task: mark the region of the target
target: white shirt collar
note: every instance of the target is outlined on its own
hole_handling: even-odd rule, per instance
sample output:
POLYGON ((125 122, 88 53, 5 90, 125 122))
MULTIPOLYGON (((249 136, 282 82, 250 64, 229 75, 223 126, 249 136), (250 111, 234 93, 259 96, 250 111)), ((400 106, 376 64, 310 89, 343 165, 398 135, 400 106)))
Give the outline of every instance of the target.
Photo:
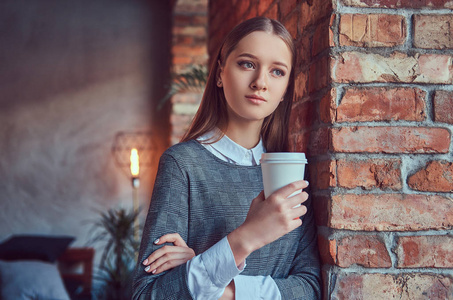
MULTIPOLYGON (((261 137, 258 144, 254 148, 250 149, 245 148, 231 140, 228 136, 224 135, 220 140, 214 143, 210 144, 201 144, 204 146, 215 155, 225 161, 239 165, 248 166, 254 166, 260 164, 261 155, 265 152, 264 146, 261 137)), ((202 142, 211 139, 217 135, 216 130, 214 130, 205 134, 196 140, 202 142)))

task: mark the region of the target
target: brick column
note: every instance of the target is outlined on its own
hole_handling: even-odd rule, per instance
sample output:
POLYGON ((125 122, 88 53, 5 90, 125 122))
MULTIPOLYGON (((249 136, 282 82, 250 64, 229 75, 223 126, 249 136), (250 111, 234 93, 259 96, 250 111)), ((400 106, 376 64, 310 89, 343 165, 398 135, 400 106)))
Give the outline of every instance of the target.
POLYGON ((403 299, 453 299, 453 263, 450 258, 453 254, 452 226, 453 218, 452 115, 452 33, 449 28, 452 17, 448 1, 389 1, 343 0, 336 3, 332 25, 333 40, 330 66, 332 91, 329 101, 325 101, 331 122, 328 162, 324 163, 320 177, 327 176, 330 185, 321 187, 330 193, 318 207, 320 231, 320 245, 325 263, 326 299, 389 299, 396 297, 403 299))
MULTIPOLYGON (((173 72, 178 73, 183 73, 188 71, 194 66, 206 66, 208 58, 207 51, 207 26, 208 28, 207 10, 208 0, 176 0, 173 13, 173 44, 172 48, 173 62, 173 72)), ((198 108, 203 93, 186 92, 177 94, 172 97, 172 110, 170 120, 172 126, 171 143, 174 144, 178 142, 188 128, 198 108)))
POLYGON ((301 0, 247 0, 243 1, 210 1, 209 53, 213 53, 217 42, 237 23, 253 16, 264 15, 280 20, 291 32, 298 47, 299 56, 296 71, 297 88, 292 111, 290 132, 292 151, 306 151, 309 159, 310 179, 318 229, 320 251, 323 261, 324 299, 453 299, 453 147, 452 143, 453 121, 453 33, 449 28, 453 20, 452 3, 446 0, 301 0))

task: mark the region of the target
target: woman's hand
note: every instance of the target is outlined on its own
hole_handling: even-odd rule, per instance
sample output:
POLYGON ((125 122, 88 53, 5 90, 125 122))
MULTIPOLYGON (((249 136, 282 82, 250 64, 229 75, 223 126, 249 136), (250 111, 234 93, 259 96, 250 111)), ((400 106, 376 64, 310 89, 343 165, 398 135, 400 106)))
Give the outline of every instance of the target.
POLYGON ((185 263, 196 255, 193 249, 189 248, 185 242, 178 233, 173 233, 171 234, 167 234, 159 238, 154 242, 156 245, 160 245, 164 243, 173 243, 173 246, 169 245, 166 245, 159 249, 153 252, 148 258, 143 261, 143 265, 147 266, 144 270, 149 273, 158 274, 175 267, 185 263))
POLYGON ((228 235, 228 239, 235 258, 236 264, 240 265, 250 253, 274 241, 293 230, 302 225, 300 217, 306 214, 307 209, 304 205, 296 206, 304 202, 309 198, 307 192, 302 192, 292 197, 288 198, 291 194, 308 186, 308 183, 304 181, 297 181, 281 188, 272 194, 265 200, 263 191, 252 202, 248 213, 246 219, 242 225, 228 235))
POLYGON ((224 293, 223 294, 219 299, 220 300, 234 300, 235 298, 235 288, 234 281, 233 279, 225 289, 224 293))

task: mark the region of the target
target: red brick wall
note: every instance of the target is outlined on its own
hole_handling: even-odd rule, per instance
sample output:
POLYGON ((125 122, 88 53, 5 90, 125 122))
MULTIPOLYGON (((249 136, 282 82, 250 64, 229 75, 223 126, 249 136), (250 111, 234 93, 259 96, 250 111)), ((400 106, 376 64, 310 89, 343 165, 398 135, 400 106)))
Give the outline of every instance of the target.
POLYGON ((453 18, 448 1, 387 1, 345 0, 337 1, 332 24, 333 40, 331 47, 330 77, 333 96, 328 103, 331 120, 330 137, 330 155, 322 176, 329 176, 329 188, 321 187, 329 193, 317 208, 325 212, 320 219, 320 243, 324 259, 329 265, 325 273, 328 295, 333 298, 345 299, 358 298, 363 299, 401 297, 405 299, 453 299, 453 241, 451 236, 453 223, 453 167, 451 134, 453 129, 452 98, 452 34, 449 25, 453 18))
POLYGON ((250 17, 262 15, 278 19, 284 23, 295 38, 299 54, 296 70, 297 89, 294 101, 290 132, 292 151, 304 151, 309 155, 310 175, 318 227, 320 249, 323 261, 324 299, 453 299, 453 149, 452 142, 453 120, 453 31, 449 28, 453 20, 452 2, 445 0, 255 0, 211 1, 209 3, 209 54, 213 53, 224 36, 234 25, 250 17))
MULTIPOLYGON (((172 47, 173 65, 173 73, 183 73, 189 71, 193 66, 197 65, 206 66, 208 58, 207 49, 207 34, 208 20, 207 16, 208 0, 177 0, 173 10, 173 43, 172 47)), ((172 111, 170 121, 172 126, 171 143, 173 144, 177 143, 186 131, 197 109, 202 96, 202 93, 179 93, 172 97, 172 111)))

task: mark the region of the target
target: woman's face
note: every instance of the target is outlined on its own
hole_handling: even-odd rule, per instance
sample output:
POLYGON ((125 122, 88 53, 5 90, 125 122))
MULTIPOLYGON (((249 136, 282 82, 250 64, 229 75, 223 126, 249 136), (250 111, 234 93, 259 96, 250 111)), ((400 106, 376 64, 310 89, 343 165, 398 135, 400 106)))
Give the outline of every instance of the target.
POLYGON ((245 37, 239 42, 234 50, 230 53, 220 71, 220 77, 221 83, 218 85, 223 87, 225 97, 227 102, 229 122, 257 122, 262 123, 265 117, 269 116, 277 107, 280 102, 282 101, 287 88, 291 71, 292 53, 286 44, 281 38, 274 34, 261 31, 255 31, 245 37))

